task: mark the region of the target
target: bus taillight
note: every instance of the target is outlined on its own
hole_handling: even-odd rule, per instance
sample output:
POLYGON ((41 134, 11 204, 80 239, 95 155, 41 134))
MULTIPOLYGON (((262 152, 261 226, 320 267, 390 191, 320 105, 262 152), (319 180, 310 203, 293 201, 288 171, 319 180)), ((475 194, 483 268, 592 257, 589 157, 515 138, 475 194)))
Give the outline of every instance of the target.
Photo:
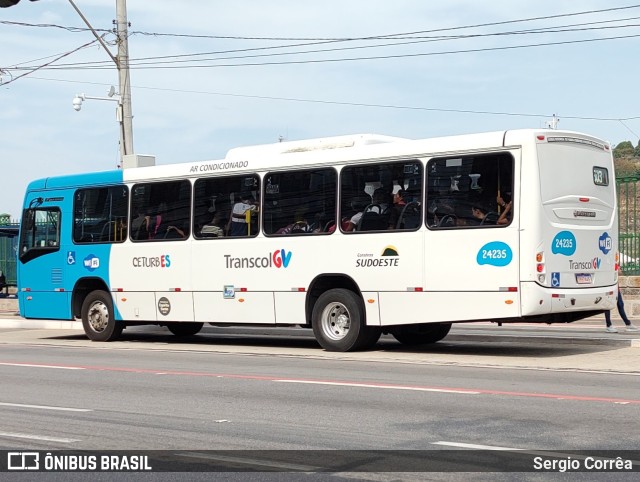
POLYGON ((546 279, 545 270, 544 256, 544 252, 538 252, 536 255, 536 270, 538 274, 538 280, 540 283, 544 283, 546 279))

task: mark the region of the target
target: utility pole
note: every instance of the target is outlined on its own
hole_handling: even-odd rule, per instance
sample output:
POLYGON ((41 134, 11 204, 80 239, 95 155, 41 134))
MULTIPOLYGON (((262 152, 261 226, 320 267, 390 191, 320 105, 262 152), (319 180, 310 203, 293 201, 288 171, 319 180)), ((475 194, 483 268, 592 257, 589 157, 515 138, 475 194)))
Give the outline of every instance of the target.
POLYGON ((123 146, 121 146, 121 151, 123 155, 130 155, 134 153, 133 144, 133 136, 131 96, 131 90, 129 64, 128 41, 128 26, 126 6, 126 0, 116 0, 117 32, 118 45, 117 64, 119 76, 119 91, 121 100, 122 116, 123 146))
POLYGON ((118 70, 119 82, 119 96, 120 98, 117 110, 117 119, 120 125, 120 147, 121 159, 124 163, 125 155, 133 155, 133 137, 131 97, 131 89, 129 69, 128 38, 128 25, 126 9, 126 0, 116 0, 116 31, 118 47, 118 55, 114 57, 108 47, 76 5, 73 0, 68 0, 73 7, 114 62, 118 70))

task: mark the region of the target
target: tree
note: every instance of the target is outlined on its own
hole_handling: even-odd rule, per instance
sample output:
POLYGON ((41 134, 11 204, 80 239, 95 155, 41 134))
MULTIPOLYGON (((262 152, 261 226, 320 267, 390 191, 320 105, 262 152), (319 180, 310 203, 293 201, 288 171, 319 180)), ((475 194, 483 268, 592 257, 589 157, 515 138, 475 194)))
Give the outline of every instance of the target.
MULTIPOLYGON (((20 0, 0 0, 0 8, 5 8, 13 6, 19 3, 20 0)), ((36 0, 29 0, 32 1, 38 1, 36 0)))
POLYGON ((636 157, 640 157, 640 139, 634 151, 634 156, 636 157))
POLYGON ((619 159, 625 157, 634 157, 634 147, 630 141, 623 141, 616 145, 613 151, 614 158, 619 159))

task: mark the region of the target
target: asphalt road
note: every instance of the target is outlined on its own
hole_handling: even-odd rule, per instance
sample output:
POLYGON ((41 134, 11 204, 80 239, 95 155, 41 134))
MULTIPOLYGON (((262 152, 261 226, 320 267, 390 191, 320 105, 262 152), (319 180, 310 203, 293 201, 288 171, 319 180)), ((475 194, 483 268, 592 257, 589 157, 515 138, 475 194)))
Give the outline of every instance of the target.
MULTIPOLYGON (((612 450, 614 454, 640 449, 640 383, 639 348, 631 347, 634 334, 607 335, 597 320, 570 327, 530 327, 459 326, 440 344, 407 348, 386 337, 371 351, 356 353, 330 353, 320 349, 307 330, 245 327, 241 329, 208 327, 200 335, 179 340, 162 327, 127 328, 122 342, 93 343, 76 330, 0 328, 0 450, 189 450, 199 455, 208 450, 336 450, 346 454, 358 450, 440 450, 489 451, 498 448, 531 455, 553 452, 569 458, 580 451, 612 450)), ((403 480, 392 474, 386 479, 373 479, 368 474, 366 480, 403 480)))

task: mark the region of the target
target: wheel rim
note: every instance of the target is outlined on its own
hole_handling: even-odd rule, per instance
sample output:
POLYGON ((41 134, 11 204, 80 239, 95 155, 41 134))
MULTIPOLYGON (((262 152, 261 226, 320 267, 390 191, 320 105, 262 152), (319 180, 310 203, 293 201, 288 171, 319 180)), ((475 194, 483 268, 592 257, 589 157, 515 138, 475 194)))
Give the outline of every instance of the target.
POLYGON ((346 337, 349 331, 351 322, 350 318, 350 314, 346 306, 341 303, 334 302, 327 305, 323 311, 321 317, 321 327, 323 332, 326 337, 334 341, 341 340, 346 337))
POLYGON ((109 312, 108 308, 104 302, 98 301, 94 301, 90 306, 88 312, 88 322, 93 331, 100 333, 104 331, 107 327, 109 322, 109 312))

